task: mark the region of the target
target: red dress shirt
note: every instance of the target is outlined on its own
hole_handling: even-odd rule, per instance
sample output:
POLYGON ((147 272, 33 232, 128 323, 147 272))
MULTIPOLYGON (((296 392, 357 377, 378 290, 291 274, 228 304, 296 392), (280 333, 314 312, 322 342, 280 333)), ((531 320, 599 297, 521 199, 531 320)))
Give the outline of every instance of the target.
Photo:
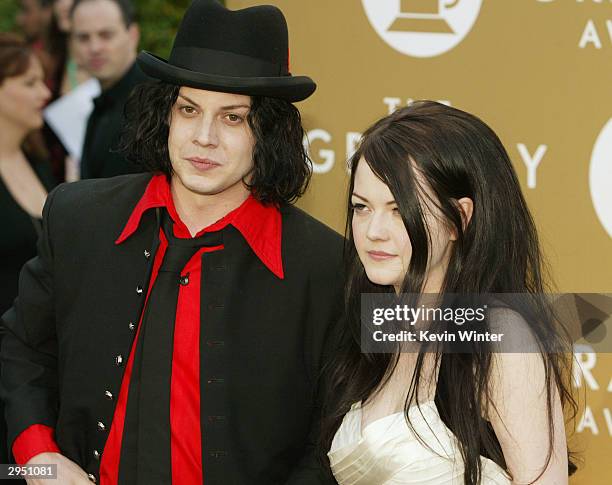
MULTIPOLYGON (((201 257, 203 252, 223 250, 223 246, 201 248, 188 262, 180 274, 189 274, 188 284, 180 286, 177 304, 174 334, 170 405, 172 475, 173 484, 196 484, 202 481, 200 410, 200 316, 201 257)), ((281 254, 281 215, 276 207, 263 205, 250 195, 240 206, 215 223, 200 231, 196 236, 222 229, 230 224, 240 232, 256 255, 269 270, 279 278, 284 279, 281 254)), ((124 374, 107 441, 101 457, 100 480, 102 485, 116 485, 118 480, 119 461, 127 401, 135 348, 140 330, 139 323, 124 374)), ((168 181, 164 175, 156 175, 150 181, 142 197, 134 209, 116 244, 120 244, 128 238, 138 229, 142 215, 147 210, 160 207, 166 208, 173 222, 174 236, 180 238, 191 238, 189 231, 178 215, 173 202, 168 181)), ((17 463, 24 464, 37 454, 45 452, 61 452, 54 439, 54 429, 44 425, 34 424, 22 432, 13 443, 12 450, 17 463)), ((160 228, 160 244, 155 256, 148 292, 152 289, 168 243, 160 228)))

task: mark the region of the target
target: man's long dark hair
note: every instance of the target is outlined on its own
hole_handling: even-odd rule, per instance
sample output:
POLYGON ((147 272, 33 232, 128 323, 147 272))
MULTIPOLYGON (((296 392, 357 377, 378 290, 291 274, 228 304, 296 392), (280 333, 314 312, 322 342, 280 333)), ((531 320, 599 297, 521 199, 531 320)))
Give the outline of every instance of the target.
MULTIPOLYGON (((412 245, 412 255, 401 289, 402 293, 421 294, 426 279, 429 251, 431 244, 423 208, 423 191, 415 174, 413 163, 428 185, 448 227, 458 235, 453 247, 441 292, 457 294, 519 293, 540 296, 544 291, 543 262, 539 247, 537 232, 507 152, 494 132, 478 118, 465 112, 430 101, 421 101, 401 109, 378 121, 364 133, 359 147, 350 161, 351 173, 349 192, 346 248, 347 280, 346 291, 347 343, 329 369, 327 400, 323 414, 321 451, 327 452, 344 415, 353 403, 371 398, 384 384, 397 364, 399 354, 363 353, 360 347, 361 294, 393 292, 393 288, 374 284, 368 278, 356 252, 351 227, 353 212, 350 199, 354 186, 357 165, 362 159, 389 188, 397 204, 412 245), (473 201, 474 209, 470 222, 465 227, 457 200, 467 196, 473 201)), ((480 414, 491 402, 489 381, 492 365, 491 351, 485 345, 476 345, 472 353, 434 353, 439 367, 436 402, 441 417, 457 438, 465 467, 464 484, 469 485, 479 484, 482 472, 480 456, 487 456, 509 472, 500 445, 490 424, 480 414)), ((553 444, 553 418, 554 390, 558 391, 564 410, 577 411, 569 386, 571 348, 564 334, 556 330, 546 309, 534 298, 537 314, 547 317, 536 325, 526 320, 540 348, 545 370, 550 447, 546 464, 550 461, 553 444), (568 354, 543 349, 567 350, 568 354)), ((419 403, 418 390, 425 359, 423 351, 417 356, 414 375, 405 382, 409 393, 404 407, 419 403)))
MULTIPOLYGON (((251 106, 247 119, 255 139, 253 155, 254 168, 248 186, 254 196, 260 201, 267 204, 277 204, 292 203, 304 193, 309 183, 312 173, 312 163, 303 144, 304 132, 299 111, 294 105, 287 101, 274 98, 253 96, 251 106)), ((168 149, 168 140, 171 110, 177 99, 180 87, 159 81, 137 85, 128 100, 125 111, 126 123, 120 147, 129 160, 142 164, 150 171, 165 173, 169 178, 173 172, 168 149)))

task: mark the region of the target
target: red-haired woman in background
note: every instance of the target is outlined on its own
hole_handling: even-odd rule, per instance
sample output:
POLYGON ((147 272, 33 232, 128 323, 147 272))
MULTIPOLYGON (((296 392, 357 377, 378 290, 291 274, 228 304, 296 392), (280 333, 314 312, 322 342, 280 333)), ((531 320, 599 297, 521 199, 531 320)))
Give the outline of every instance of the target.
POLYGON ((35 151, 33 144, 28 144, 28 136, 36 132, 43 124, 42 111, 50 96, 49 90, 44 83, 44 73, 39 60, 20 37, 0 32, 0 212, 3 228, 0 238, 0 315, 11 306, 17 293, 17 275, 23 263, 36 254, 35 247, 44 202, 53 182, 46 160, 41 160, 45 153, 35 151))
MULTIPOLYGON (((2 226, 0 233, 0 315, 10 308, 17 293, 18 277, 21 266, 36 254, 36 244, 44 202, 53 182, 50 169, 45 160, 39 160, 42 154, 33 149, 33 143, 28 147, 28 137, 43 125, 42 110, 51 95, 45 84, 42 65, 31 49, 21 38, 11 34, 0 33, 0 218, 2 226)), ((7 463, 5 438, 0 437, 0 463, 7 463)), ((0 423, 0 435, 5 435, 2 405, 0 423)))

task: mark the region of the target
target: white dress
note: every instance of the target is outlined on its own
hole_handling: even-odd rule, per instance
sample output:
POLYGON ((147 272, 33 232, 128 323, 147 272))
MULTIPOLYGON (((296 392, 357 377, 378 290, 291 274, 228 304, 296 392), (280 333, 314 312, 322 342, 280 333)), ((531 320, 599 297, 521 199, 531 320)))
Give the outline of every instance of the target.
MULTIPOLYGON (((361 429, 362 414, 360 402, 354 404, 346 415, 334 437, 331 448, 328 454, 334 476, 340 485, 395 485, 404 484, 437 485, 446 484, 463 485, 463 463, 456 438, 443 422, 433 401, 420 404, 420 409, 412 405, 408 411, 412 425, 417 432, 419 439, 408 425, 403 412, 390 415, 376 420, 361 429), (425 446, 423 440, 429 447, 425 446)), ((492 460, 482 457, 482 483, 489 485, 509 485, 511 482, 503 470, 492 460)))

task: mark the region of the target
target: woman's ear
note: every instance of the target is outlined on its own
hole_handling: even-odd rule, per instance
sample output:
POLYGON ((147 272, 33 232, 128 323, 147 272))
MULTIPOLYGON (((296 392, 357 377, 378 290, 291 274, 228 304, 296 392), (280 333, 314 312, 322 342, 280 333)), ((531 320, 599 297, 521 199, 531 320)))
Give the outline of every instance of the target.
MULTIPOLYGON (((471 219, 473 212, 473 201, 468 197, 464 197, 457 200, 457 205, 461 213, 462 226, 464 232, 469 223, 471 219)), ((453 230, 451 236, 451 240, 456 240, 458 236, 457 237, 456 231, 453 230)))

